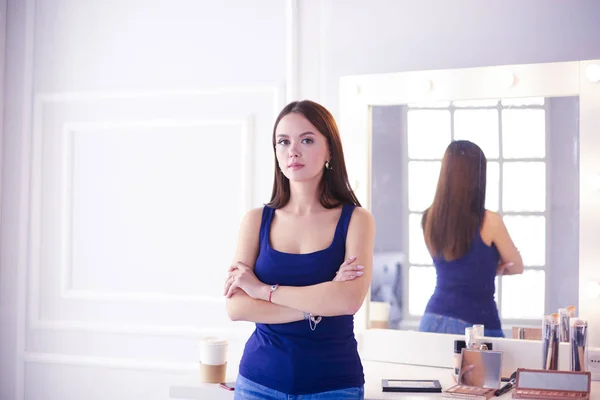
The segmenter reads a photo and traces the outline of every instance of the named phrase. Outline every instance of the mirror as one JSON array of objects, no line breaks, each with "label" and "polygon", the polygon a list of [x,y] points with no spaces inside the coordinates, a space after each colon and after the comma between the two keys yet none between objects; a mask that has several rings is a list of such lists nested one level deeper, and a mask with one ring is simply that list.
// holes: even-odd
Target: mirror
[{"label": "mirror", "polygon": [[507,98],[428,102],[413,104],[376,105],[371,108],[371,210],[377,223],[371,293],[371,325],[382,328],[415,330],[436,285],[436,271],[424,242],[421,221],[423,211],[431,205],[436,188],[442,157],[451,140],[470,140],[482,149],[487,159],[486,208],[502,215],[512,240],[519,249],[524,263],[523,275],[496,277],[496,303],[506,338],[512,337],[512,326],[541,327],[541,316],[571,305],[578,306],[579,202],[579,96],[559,97]]},{"label": "mirror", "polygon": [[[355,329],[388,328],[384,331],[375,329],[369,338],[392,338],[395,330],[418,330],[420,316],[435,286],[435,271],[424,243],[419,217],[433,199],[441,157],[452,139],[470,139],[482,148],[488,160],[486,207],[502,214],[512,239],[520,249],[525,265],[524,275],[497,278],[495,300],[500,310],[502,327],[505,338],[513,338],[513,332],[525,332],[524,339],[539,336],[542,315],[572,305],[577,306],[576,315],[588,320],[590,326],[600,326],[596,311],[599,304],[597,263],[600,253],[595,238],[600,217],[597,205],[600,200],[600,139],[596,134],[600,121],[600,60],[579,61],[349,76],[340,79],[340,127],[343,137],[350,181],[361,203],[373,213],[377,222],[374,274],[370,293],[355,320]],[[429,334],[422,337],[440,344],[444,335]],[[591,346],[600,344],[600,335],[591,335]]]}]

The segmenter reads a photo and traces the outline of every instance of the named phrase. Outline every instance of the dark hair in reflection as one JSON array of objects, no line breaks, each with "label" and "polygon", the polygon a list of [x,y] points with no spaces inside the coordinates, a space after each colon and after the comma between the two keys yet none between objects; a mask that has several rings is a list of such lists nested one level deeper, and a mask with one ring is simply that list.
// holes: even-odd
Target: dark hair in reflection
[{"label": "dark hair in reflection", "polygon": [[330,154],[330,170],[325,168],[319,185],[319,199],[321,204],[328,209],[337,207],[343,204],[352,204],[360,206],[359,202],[350,186],[346,168],[342,146],[338,128],[333,116],[326,108],[315,102],[307,100],[293,102],[284,107],[276,119],[273,130],[272,141],[275,159],[275,173],[271,199],[267,206],[278,209],[286,205],[290,198],[290,186],[288,178],[284,175],[278,166],[275,148],[276,144],[276,129],[282,118],[291,113],[297,113],[302,115],[326,138]]},{"label": "dark hair in reflection", "polygon": [[461,257],[467,253],[475,236],[480,231],[485,212],[486,174],[487,159],[480,147],[470,141],[458,140],[450,143],[446,150],[443,158],[438,182],[433,202],[423,215],[422,224],[426,244],[432,256],[450,261]]}]

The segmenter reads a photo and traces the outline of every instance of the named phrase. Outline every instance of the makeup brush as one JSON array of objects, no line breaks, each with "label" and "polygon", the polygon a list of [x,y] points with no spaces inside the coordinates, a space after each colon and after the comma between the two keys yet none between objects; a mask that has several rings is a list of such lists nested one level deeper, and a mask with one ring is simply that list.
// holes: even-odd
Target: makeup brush
[{"label": "makeup brush", "polygon": [[508,382],[499,389],[495,391],[495,396],[501,396],[514,388],[516,381],[516,376],[517,372],[516,371],[511,374],[510,379]]}]

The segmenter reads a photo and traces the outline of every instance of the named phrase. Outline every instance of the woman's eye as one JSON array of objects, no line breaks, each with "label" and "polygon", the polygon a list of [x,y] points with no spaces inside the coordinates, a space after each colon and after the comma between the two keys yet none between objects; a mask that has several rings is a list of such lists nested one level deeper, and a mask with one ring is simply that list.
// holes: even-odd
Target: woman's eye
[{"label": "woman's eye", "polygon": [[285,145],[289,144],[289,140],[285,139],[281,139],[278,143],[280,145]]},{"label": "woman's eye", "polygon": [[302,143],[310,144],[313,143],[313,140],[309,138],[306,138],[302,140]]}]

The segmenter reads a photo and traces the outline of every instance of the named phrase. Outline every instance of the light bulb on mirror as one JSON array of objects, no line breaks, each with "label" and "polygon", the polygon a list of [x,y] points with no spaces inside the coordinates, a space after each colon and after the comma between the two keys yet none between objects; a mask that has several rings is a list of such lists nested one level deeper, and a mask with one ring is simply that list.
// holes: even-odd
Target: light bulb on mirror
[{"label": "light bulb on mirror", "polygon": [[585,73],[587,77],[590,82],[595,83],[600,82],[600,65],[596,64],[591,64],[586,67],[586,71]]},{"label": "light bulb on mirror", "polygon": [[600,282],[592,281],[588,281],[585,288],[586,297],[590,299],[596,299],[600,297]]},{"label": "light bulb on mirror", "polygon": [[506,88],[510,88],[516,85],[517,81],[517,78],[515,74],[511,72],[502,72],[498,77],[499,82],[501,86]]},{"label": "light bulb on mirror", "polygon": [[425,80],[420,83],[420,84],[422,91],[428,92],[428,91],[432,90],[433,86],[433,82],[430,80]]}]

